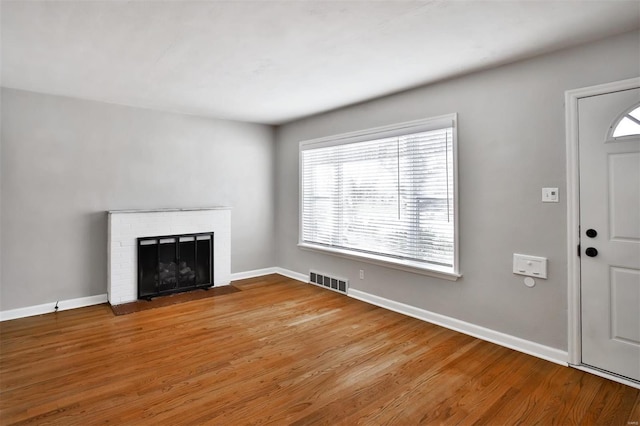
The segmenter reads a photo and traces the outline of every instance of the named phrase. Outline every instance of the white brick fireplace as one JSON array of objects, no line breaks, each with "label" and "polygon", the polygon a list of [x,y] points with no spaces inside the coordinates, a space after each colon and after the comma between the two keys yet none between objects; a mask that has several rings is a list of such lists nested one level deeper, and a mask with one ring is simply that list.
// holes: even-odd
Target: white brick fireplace
[{"label": "white brick fireplace", "polygon": [[230,207],[210,207],[212,208],[189,209],[133,210],[108,211],[108,300],[113,306],[137,300],[137,238],[168,235],[214,232],[214,257],[213,261],[214,277],[214,285],[228,285],[230,281]]}]

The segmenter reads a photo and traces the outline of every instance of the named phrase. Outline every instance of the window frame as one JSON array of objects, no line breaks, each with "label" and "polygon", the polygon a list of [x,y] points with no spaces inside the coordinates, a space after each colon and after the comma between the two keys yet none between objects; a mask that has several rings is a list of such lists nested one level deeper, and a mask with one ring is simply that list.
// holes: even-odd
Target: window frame
[{"label": "window frame", "polygon": [[[302,249],[336,256],[429,276],[455,281],[462,276],[459,270],[459,217],[458,184],[457,120],[457,113],[452,113],[435,117],[417,120],[334,135],[300,142],[298,156],[299,161],[298,174],[299,189],[298,200],[298,247]],[[453,266],[449,267],[409,260],[392,258],[387,256],[327,246],[303,241],[303,180],[304,172],[302,152],[307,149],[320,148],[360,142],[441,129],[446,127],[452,127],[453,181],[453,204],[454,208],[453,221]]]}]

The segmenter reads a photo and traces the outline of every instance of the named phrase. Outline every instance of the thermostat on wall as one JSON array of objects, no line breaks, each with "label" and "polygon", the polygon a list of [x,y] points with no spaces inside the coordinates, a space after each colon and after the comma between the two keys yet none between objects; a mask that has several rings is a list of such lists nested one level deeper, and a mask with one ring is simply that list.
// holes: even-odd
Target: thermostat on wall
[{"label": "thermostat on wall", "polygon": [[542,188],[542,201],[545,202],[552,202],[556,203],[559,201],[559,197],[558,188]]}]

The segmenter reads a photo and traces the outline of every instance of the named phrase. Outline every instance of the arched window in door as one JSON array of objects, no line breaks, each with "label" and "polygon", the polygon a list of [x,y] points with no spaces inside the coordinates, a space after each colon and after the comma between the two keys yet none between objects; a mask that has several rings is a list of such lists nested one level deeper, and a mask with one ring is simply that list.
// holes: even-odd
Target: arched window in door
[{"label": "arched window in door", "polygon": [[640,104],[638,104],[633,106],[618,117],[610,128],[609,131],[609,139],[612,140],[629,136],[640,135]]}]

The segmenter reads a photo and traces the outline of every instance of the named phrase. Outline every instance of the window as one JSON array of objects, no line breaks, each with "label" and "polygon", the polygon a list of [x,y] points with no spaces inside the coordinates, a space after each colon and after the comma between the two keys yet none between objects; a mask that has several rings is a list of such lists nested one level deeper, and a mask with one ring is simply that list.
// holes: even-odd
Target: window
[{"label": "window", "polygon": [[620,116],[618,118],[611,127],[611,138],[615,139],[627,136],[640,135],[640,105],[636,105]]},{"label": "window", "polygon": [[304,142],[300,146],[301,181],[300,220],[300,246],[329,252],[340,255],[354,256],[370,261],[450,278],[458,276],[457,252],[456,139],[456,114]]}]

